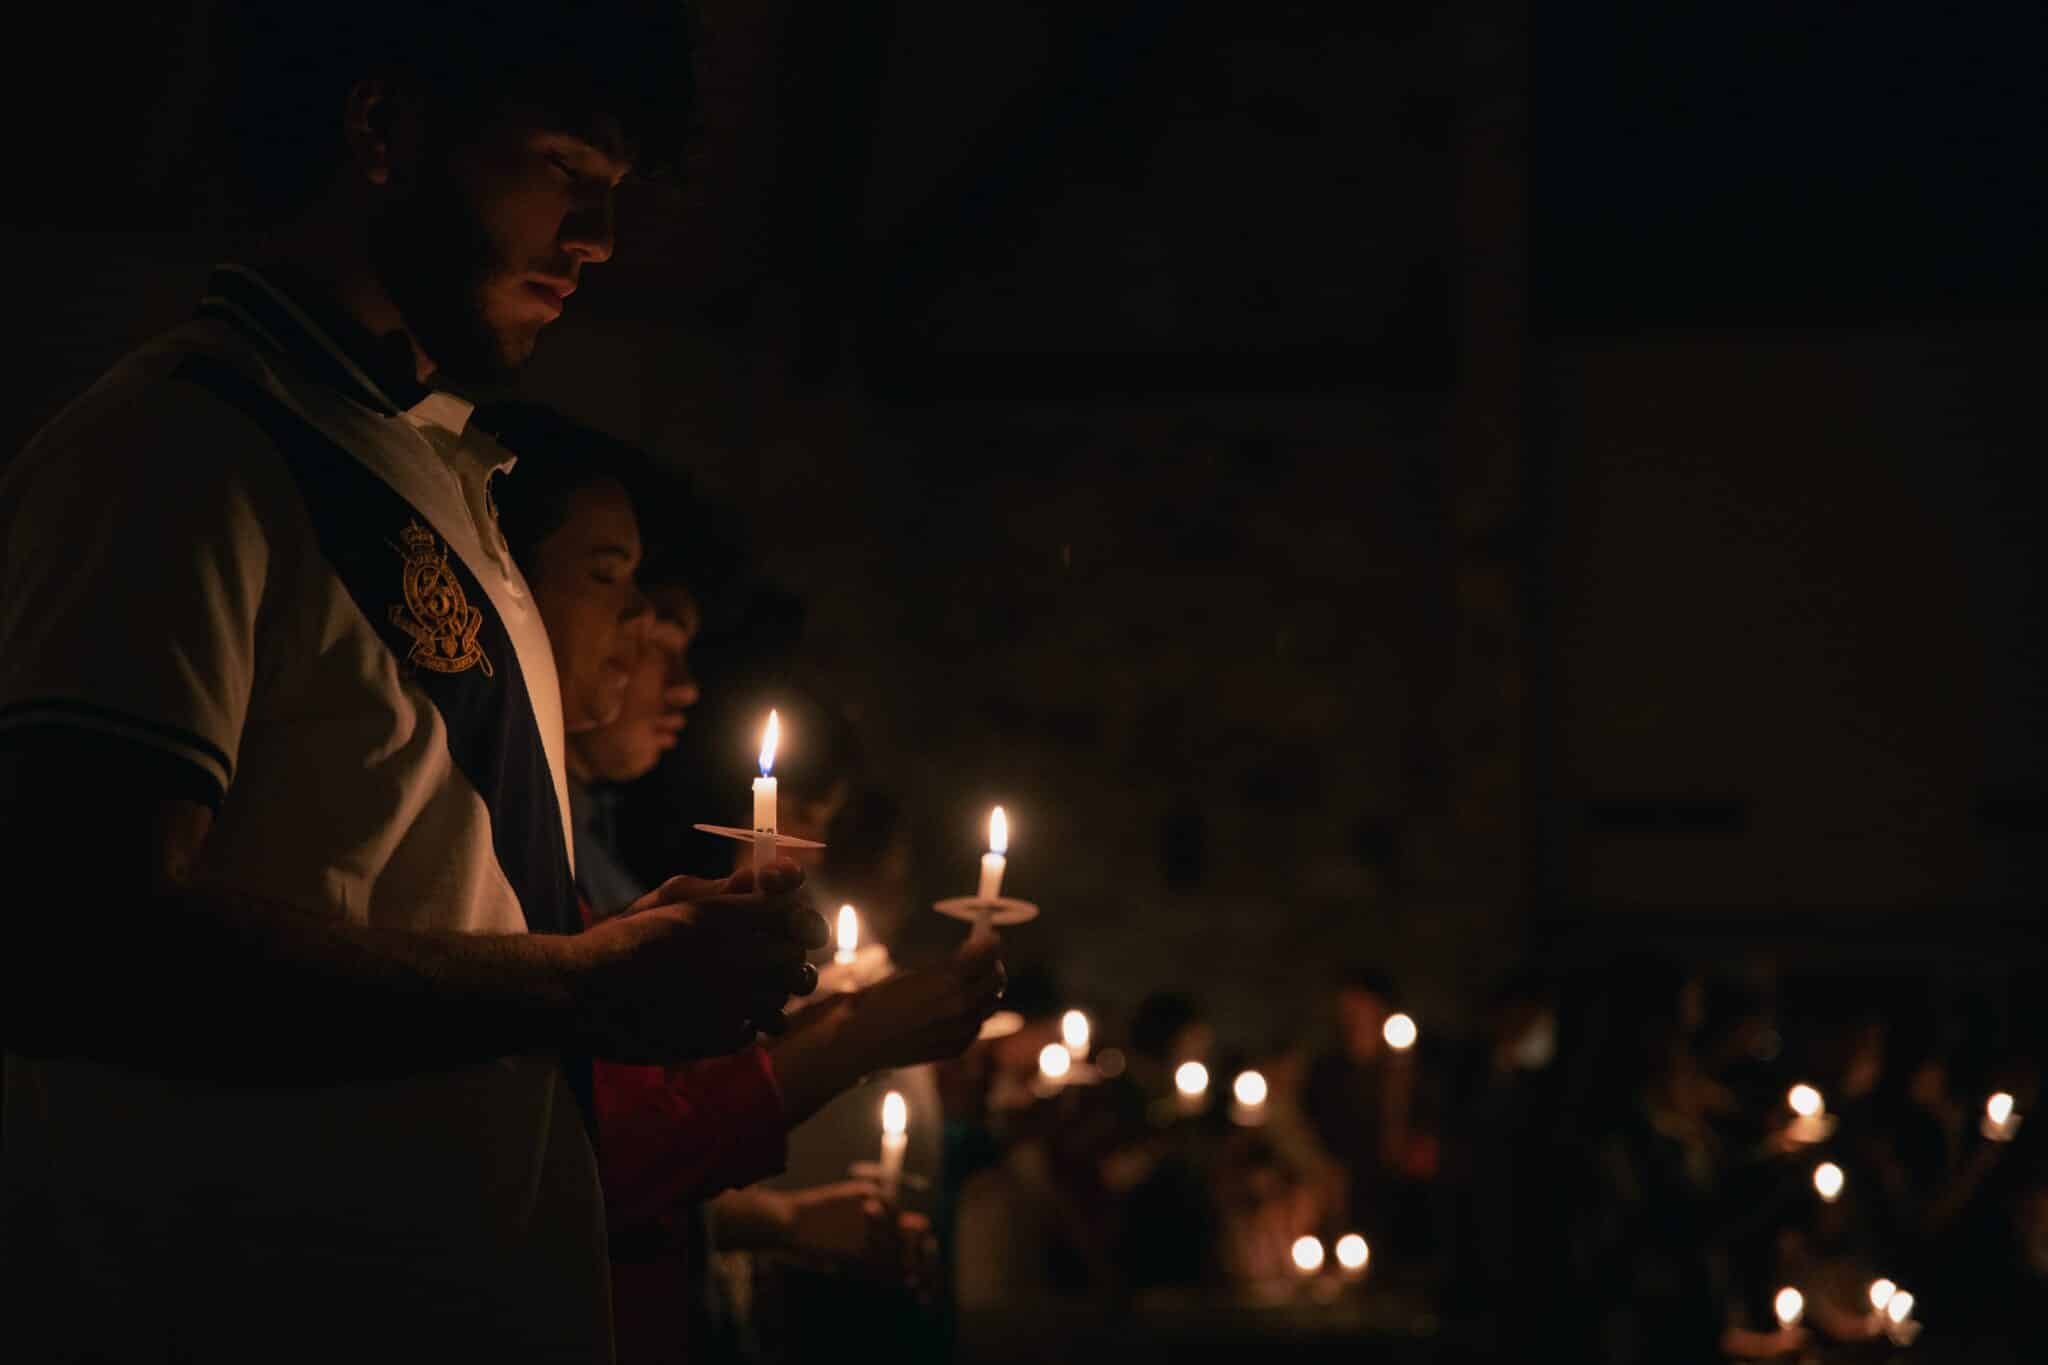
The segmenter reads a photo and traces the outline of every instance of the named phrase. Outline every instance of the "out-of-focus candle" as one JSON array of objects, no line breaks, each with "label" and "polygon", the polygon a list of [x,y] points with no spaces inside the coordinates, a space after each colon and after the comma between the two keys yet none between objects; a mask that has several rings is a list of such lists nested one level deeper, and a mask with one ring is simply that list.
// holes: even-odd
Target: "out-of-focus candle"
[{"label": "out-of-focus candle", "polygon": [[1879,1278],[1872,1281],[1867,1292],[1873,1311],[1880,1313],[1884,1311],[1890,1299],[1896,1291],[1897,1287],[1895,1283],[1887,1278]]},{"label": "out-of-focus candle", "polygon": [[1085,1061],[1089,1054],[1091,1038],[1091,1026],[1087,1015],[1079,1009],[1070,1009],[1062,1015],[1060,1026],[1062,1040],[1066,1049],[1075,1061]]},{"label": "out-of-focus candle", "polygon": [[1311,1276],[1318,1272],[1324,1264],[1325,1250],[1321,1240],[1311,1235],[1303,1235],[1293,1242],[1291,1248],[1291,1259],[1298,1273],[1304,1276]]},{"label": "out-of-focus candle", "polygon": [[1804,1305],[1804,1295],[1796,1288],[1787,1286],[1778,1291],[1774,1300],[1774,1310],[1781,1328],[1789,1328],[1799,1323],[1803,1315]]},{"label": "out-of-focus candle", "polygon": [[1048,1043],[1041,1050],[1039,1057],[1039,1068],[1041,1076],[1046,1082],[1057,1083],[1062,1082],[1070,1072],[1073,1058],[1066,1046],[1060,1043]]},{"label": "out-of-focus candle", "polygon": [[1181,1064],[1175,1069],[1174,1080],[1180,1109],[1183,1114],[1197,1113],[1204,1107],[1209,1083],[1208,1069],[1200,1062],[1191,1060]]},{"label": "out-of-focus candle", "polygon": [[1405,1051],[1414,1046],[1419,1033],[1416,1023],[1408,1014],[1396,1012],[1388,1017],[1383,1026],[1383,1037],[1389,1047],[1397,1051]]},{"label": "out-of-focus candle", "polygon": [[777,782],[772,774],[779,738],[779,715],[772,708],[765,726],[759,758],[761,775],[753,782],[753,819],[755,866],[758,871],[773,865],[776,857],[777,813]]},{"label": "out-of-focus candle", "polygon": [[1822,1162],[1814,1169],[1813,1182],[1816,1191],[1824,1202],[1832,1204],[1840,1197],[1845,1181],[1844,1172],[1835,1162]]},{"label": "out-of-focus candle", "polygon": [[1883,1310],[1885,1321],[1884,1331],[1894,1344],[1907,1345],[1918,1335],[1919,1324],[1911,1320],[1915,1302],[1915,1296],[1903,1288],[1898,1288],[1890,1295]]},{"label": "out-of-focus candle", "polygon": [[1368,1242],[1358,1233],[1349,1233],[1339,1238],[1335,1245],[1335,1255],[1340,1268],[1348,1279],[1355,1279],[1364,1272],[1370,1255]]},{"label": "out-of-focus candle", "polygon": [[885,1095],[881,1111],[882,1135],[881,1143],[880,1184],[884,1198],[893,1199],[899,1184],[907,1141],[907,1105],[901,1093],[892,1090]]},{"label": "out-of-focus candle", "polygon": [[1994,1141],[2008,1141],[2012,1139],[2019,1124],[2019,1117],[2015,1112],[2015,1099],[2010,1093],[1996,1092],[1987,1099],[1984,1118],[1980,1130],[1984,1136]]},{"label": "out-of-focus candle", "polygon": [[1808,1143],[1821,1141],[1827,1136],[1830,1128],[1825,1111],[1825,1100],[1821,1093],[1810,1084],[1798,1083],[1788,1090],[1787,1101],[1795,1116],[1788,1133],[1795,1141]]},{"label": "out-of-focus candle", "polygon": [[1248,1069],[1237,1074],[1232,1083],[1232,1102],[1230,1114],[1232,1121],[1242,1126],[1257,1126],[1265,1121],[1265,1105],[1268,1094],[1268,1085],[1260,1071]]},{"label": "out-of-focus candle", "polygon": [[1005,869],[1008,837],[1006,816],[1001,806],[997,806],[992,811],[989,822],[988,850],[982,857],[977,899],[990,900],[998,898]]},{"label": "out-of-focus candle", "polygon": [[841,964],[852,964],[855,960],[859,943],[859,923],[857,913],[852,905],[846,904],[839,909],[837,920],[835,962]]}]

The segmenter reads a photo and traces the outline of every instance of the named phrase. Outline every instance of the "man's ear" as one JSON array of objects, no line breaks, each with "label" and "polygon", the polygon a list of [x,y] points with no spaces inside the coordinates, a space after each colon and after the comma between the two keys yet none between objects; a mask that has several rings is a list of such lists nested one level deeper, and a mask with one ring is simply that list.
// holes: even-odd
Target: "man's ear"
[{"label": "man's ear", "polygon": [[368,183],[383,187],[407,176],[416,162],[421,136],[422,119],[417,99],[397,94],[389,82],[380,78],[367,78],[356,83],[348,93],[344,107],[343,132],[353,170]]}]

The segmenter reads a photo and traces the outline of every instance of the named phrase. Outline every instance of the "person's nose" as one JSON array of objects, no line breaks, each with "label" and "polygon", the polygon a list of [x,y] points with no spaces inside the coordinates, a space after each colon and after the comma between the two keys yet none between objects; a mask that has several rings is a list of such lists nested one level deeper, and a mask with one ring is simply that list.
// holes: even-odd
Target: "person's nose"
[{"label": "person's nose", "polygon": [[671,673],[667,689],[670,704],[680,708],[685,708],[695,705],[701,696],[698,684],[686,668],[679,668]]},{"label": "person's nose", "polygon": [[608,185],[581,200],[564,221],[561,236],[562,248],[572,257],[585,264],[606,262],[611,258],[615,247],[615,193]]}]

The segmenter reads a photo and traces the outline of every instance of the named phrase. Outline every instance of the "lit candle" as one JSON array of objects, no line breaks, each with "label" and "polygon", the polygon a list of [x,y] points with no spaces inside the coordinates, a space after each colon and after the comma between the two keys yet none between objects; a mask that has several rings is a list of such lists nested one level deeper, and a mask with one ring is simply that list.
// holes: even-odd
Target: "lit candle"
[{"label": "lit candle", "polygon": [[1336,1259],[1346,1279],[1356,1279],[1362,1276],[1369,1259],[1369,1246],[1365,1238],[1355,1232],[1341,1236],[1335,1245]]},{"label": "lit candle", "polygon": [[1994,1141],[2011,1141],[2019,1124],[2019,1117],[2015,1112],[2015,1099],[2010,1093],[1996,1092],[1988,1098],[1985,1108],[1985,1117],[1979,1129],[1985,1137]]},{"label": "lit candle", "polygon": [[1073,1058],[1068,1049],[1060,1043],[1048,1043],[1041,1050],[1039,1057],[1039,1068],[1042,1079],[1049,1085],[1057,1085],[1064,1082],[1071,1069]]},{"label": "lit candle", "polygon": [[995,900],[999,895],[1006,864],[1007,841],[1007,820],[1002,807],[998,806],[992,810],[989,822],[988,851],[983,855],[977,897],[982,900]]},{"label": "lit candle", "polygon": [[755,866],[758,871],[773,865],[776,857],[777,815],[777,783],[772,773],[779,737],[779,716],[772,708],[764,730],[759,758],[761,775],[753,782],[753,819]]},{"label": "lit candle", "polygon": [[1233,1101],[1230,1116],[1233,1122],[1243,1126],[1257,1126],[1265,1121],[1264,1107],[1268,1092],[1267,1082],[1258,1070],[1244,1070],[1234,1078],[1232,1086]]},{"label": "lit candle", "polygon": [[879,1182],[884,1199],[895,1198],[900,1179],[907,1142],[907,1106],[902,1094],[892,1090],[885,1095],[881,1112],[882,1132]]},{"label": "lit candle", "polygon": [[1878,1278],[1871,1283],[1868,1289],[1868,1297],[1874,1311],[1881,1314],[1898,1288],[1895,1283],[1887,1278]]},{"label": "lit candle", "polygon": [[1803,1316],[1804,1298],[1800,1290],[1789,1286],[1780,1289],[1775,1296],[1774,1309],[1781,1329],[1788,1329],[1798,1324]]},{"label": "lit candle", "polygon": [[1794,1084],[1788,1092],[1787,1101],[1795,1116],[1789,1131],[1792,1138],[1800,1142],[1815,1142],[1826,1138],[1829,1126],[1825,1116],[1825,1102],[1822,1093],[1808,1083]]},{"label": "lit candle", "polygon": [[1915,1301],[1914,1295],[1902,1288],[1896,1288],[1888,1298],[1883,1309],[1885,1321],[1884,1330],[1894,1344],[1909,1345],[1918,1334],[1919,1324],[1911,1320]]},{"label": "lit candle", "polygon": [[1844,1172],[1835,1162],[1823,1162],[1816,1167],[1813,1174],[1813,1184],[1822,1201],[1832,1204],[1840,1197],[1845,1181]]},{"label": "lit candle", "polygon": [[1408,1014],[1396,1012],[1387,1018],[1383,1027],[1383,1038],[1394,1051],[1406,1051],[1414,1045],[1418,1038],[1419,1030],[1414,1020]]},{"label": "lit candle", "polygon": [[836,964],[849,965],[855,961],[857,954],[859,934],[858,914],[849,903],[840,908],[837,919],[836,946],[834,960]]},{"label": "lit candle", "polygon": [[1197,1113],[1204,1107],[1209,1083],[1209,1075],[1206,1067],[1201,1062],[1192,1060],[1183,1063],[1175,1069],[1174,1078],[1180,1112],[1190,1115]]},{"label": "lit candle", "polygon": [[1087,1014],[1077,1009],[1070,1009],[1063,1014],[1060,1026],[1063,1044],[1075,1061],[1085,1061],[1089,1054],[1091,1038],[1091,1027]]},{"label": "lit candle", "polygon": [[1324,1265],[1325,1251],[1322,1241],[1311,1235],[1303,1235],[1294,1241],[1291,1248],[1291,1259],[1298,1273],[1305,1277],[1315,1275]]}]

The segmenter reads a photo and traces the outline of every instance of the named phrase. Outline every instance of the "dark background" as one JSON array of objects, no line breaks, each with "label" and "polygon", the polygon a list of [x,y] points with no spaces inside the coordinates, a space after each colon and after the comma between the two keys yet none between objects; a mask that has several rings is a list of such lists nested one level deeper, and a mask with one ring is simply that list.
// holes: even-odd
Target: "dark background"
[{"label": "dark background", "polygon": [[[1937,990],[2004,994],[2034,945],[2048,845],[2039,462],[2048,296],[2041,185],[2048,13],[2011,5],[1963,15],[1862,5],[1385,4],[835,5],[713,0],[701,7],[701,136],[679,204],[629,204],[621,247],[542,346],[530,390],[690,470],[752,552],[701,650],[708,690],[688,742],[738,817],[760,712],[792,682],[824,696],[858,725],[872,780],[906,800],[925,892],[967,890],[988,804],[1004,801],[1015,831],[1010,885],[1048,912],[1011,943],[1105,1009],[1172,982],[1206,996],[1226,1037],[1253,1048],[1300,1029],[1333,964],[1367,958],[1395,971],[1426,1020],[1456,1021],[1483,982],[1524,954],[1563,959],[1641,941],[1735,965],[1772,958],[1795,972],[1908,974]],[[61,7],[12,18],[6,242],[13,334],[0,446],[10,450],[128,346],[186,314],[226,240],[191,113],[210,80],[201,7]]]}]

